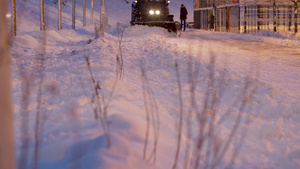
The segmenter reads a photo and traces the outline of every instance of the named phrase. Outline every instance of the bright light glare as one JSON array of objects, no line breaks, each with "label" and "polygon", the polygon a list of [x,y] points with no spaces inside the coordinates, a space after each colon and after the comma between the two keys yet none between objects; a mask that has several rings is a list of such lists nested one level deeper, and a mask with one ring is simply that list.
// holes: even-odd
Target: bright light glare
[{"label": "bright light glare", "polygon": [[152,15],[155,13],[153,12],[155,11],[151,10],[148,12]]},{"label": "bright light glare", "polygon": [[11,18],[11,14],[9,13],[7,13],[6,16],[7,19]]},{"label": "bright light glare", "polygon": [[155,13],[158,15],[160,14],[160,11],[157,10]]}]

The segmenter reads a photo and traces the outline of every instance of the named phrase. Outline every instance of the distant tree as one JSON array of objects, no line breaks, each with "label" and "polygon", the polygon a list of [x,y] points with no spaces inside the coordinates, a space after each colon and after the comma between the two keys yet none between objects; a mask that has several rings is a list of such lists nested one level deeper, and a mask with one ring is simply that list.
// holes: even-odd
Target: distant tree
[{"label": "distant tree", "polygon": [[6,9],[7,5],[5,0],[0,0],[0,80],[0,137],[0,169],[15,169],[15,159],[14,148],[13,125],[13,118],[12,114],[11,95],[10,69],[9,46],[9,33],[7,28]]}]

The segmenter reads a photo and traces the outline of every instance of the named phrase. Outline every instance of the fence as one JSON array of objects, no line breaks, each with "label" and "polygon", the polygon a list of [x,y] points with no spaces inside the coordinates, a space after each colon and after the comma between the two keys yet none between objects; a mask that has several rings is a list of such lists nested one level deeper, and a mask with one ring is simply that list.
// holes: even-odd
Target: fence
[{"label": "fence", "polygon": [[[40,29],[41,31],[45,31],[47,24],[46,26],[45,19],[45,8],[50,7],[51,5],[56,7],[57,9],[57,29],[60,30],[62,29],[62,18],[63,20],[62,14],[63,16],[62,9],[62,3],[65,7],[68,1],[69,0],[55,0],[51,2],[48,1],[48,3],[53,3],[53,4],[46,6],[44,2],[44,0],[39,0],[40,24]],[[21,13],[24,12],[24,8],[26,8],[26,1],[21,1],[18,3],[16,3],[16,0],[13,0],[9,3],[11,3],[11,15],[11,19],[10,24],[12,37],[17,35],[17,25],[18,27],[17,18],[17,12]],[[107,25],[107,0],[101,0],[100,19],[101,29],[104,30],[104,26]],[[70,0],[71,4],[71,15],[72,29],[75,29],[75,24],[76,16],[75,18],[76,10],[76,3],[78,3],[78,0]],[[83,27],[85,27],[87,24],[86,20],[87,16],[86,6],[87,0],[82,0],[82,20]],[[93,24],[94,18],[94,0],[90,0],[90,24]],[[21,9],[17,10],[17,6]],[[23,15],[18,14],[19,17]]]},{"label": "fence", "polygon": [[206,2],[203,6],[203,1],[199,1],[193,5],[198,8],[194,8],[194,26],[198,29],[211,30],[223,32],[252,33],[256,33],[263,30],[267,30],[271,32],[287,31],[294,34],[298,33],[299,17],[298,11],[299,5],[298,0],[295,1],[293,0],[245,0],[241,1],[237,0],[235,2],[227,0],[228,1],[219,1],[215,0],[214,3],[208,3]]}]

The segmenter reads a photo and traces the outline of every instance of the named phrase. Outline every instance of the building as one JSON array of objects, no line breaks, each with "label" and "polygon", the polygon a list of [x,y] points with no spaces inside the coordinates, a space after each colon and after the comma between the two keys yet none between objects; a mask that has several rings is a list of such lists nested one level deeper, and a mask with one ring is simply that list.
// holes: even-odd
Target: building
[{"label": "building", "polygon": [[298,9],[300,4],[300,0],[294,1],[296,0],[194,0],[194,28],[199,29],[204,29],[206,30],[234,32],[241,33],[254,33],[262,30],[266,30],[275,32],[280,31],[288,31],[292,32],[296,34],[298,32],[299,18]]},{"label": "building", "polygon": [[[207,29],[205,30],[211,29],[219,31],[238,31],[239,6],[238,8],[239,1],[237,0],[194,0],[194,27],[198,29]],[[213,26],[210,24],[214,23]],[[213,14],[213,19],[212,17]]]}]

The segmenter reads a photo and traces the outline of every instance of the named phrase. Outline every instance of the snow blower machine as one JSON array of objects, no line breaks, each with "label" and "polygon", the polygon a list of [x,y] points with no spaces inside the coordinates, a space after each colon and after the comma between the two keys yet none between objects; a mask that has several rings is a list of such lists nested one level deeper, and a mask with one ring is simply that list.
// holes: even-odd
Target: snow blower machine
[{"label": "snow blower machine", "polygon": [[135,25],[142,25],[153,26],[162,27],[166,29],[170,32],[174,32],[176,33],[181,30],[180,27],[180,23],[176,21],[173,20],[174,15],[170,15],[168,6],[170,2],[170,0],[134,0],[136,1],[132,3],[132,9],[131,22],[130,22],[132,26]]}]

